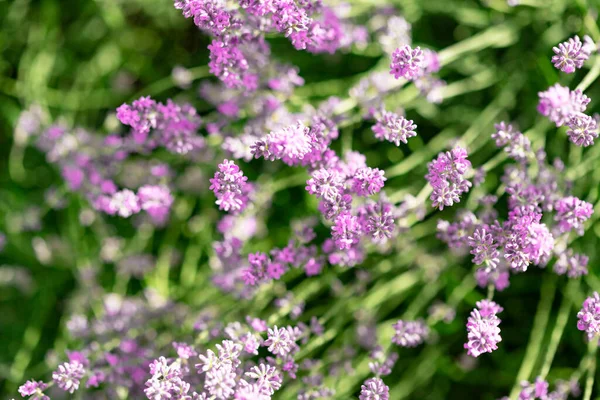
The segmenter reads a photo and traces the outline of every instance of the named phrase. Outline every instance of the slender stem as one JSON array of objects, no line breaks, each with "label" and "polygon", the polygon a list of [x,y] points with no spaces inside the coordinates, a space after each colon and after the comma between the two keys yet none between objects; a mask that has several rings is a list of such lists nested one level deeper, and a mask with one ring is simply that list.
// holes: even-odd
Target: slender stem
[{"label": "slender stem", "polygon": [[510,399],[515,400],[520,390],[520,382],[529,378],[532,372],[541,349],[543,336],[549,319],[552,304],[556,290],[556,277],[546,275],[543,282],[540,299],[534,320],[534,324],[530,335],[529,342],[523,360],[513,387],[510,394]]},{"label": "slender stem", "polygon": [[577,89],[584,91],[597,79],[600,74],[600,56],[596,56],[595,62],[590,70],[583,79],[577,87]]},{"label": "slender stem", "polygon": [[589,342],[588,347],[588,352],[589,360],[587,376],[586,381],[585,391],[583,396],[583,400],[590,400],[591,398],[595,376],[596,364],[596,354],[598,347],[598,339],[596,338]]},{"label": "slender stem", "polygon": [[[544,380],[550,370],[557,348],[567,323],[570,311],[573,303],[571,295],[565,295],[562,300],[561,304],[554,328],[552,332],[551,337],[540,374],[540,375]],[[566,293],[570,293],[579,288],[580,280],[572,280],[567,286]]]}]

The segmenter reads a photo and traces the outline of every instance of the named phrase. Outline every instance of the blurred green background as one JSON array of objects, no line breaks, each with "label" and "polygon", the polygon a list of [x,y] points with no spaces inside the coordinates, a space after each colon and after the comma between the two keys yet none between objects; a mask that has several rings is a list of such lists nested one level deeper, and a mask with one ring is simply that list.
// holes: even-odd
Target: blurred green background
[{"label": "blurred green background", "polygon": [[[0,0],[0,231],[6,232],[8,243],[0,258],[0,397],[15,396],[17,386],[29,377],[48,377],[47,354],[53,347],[60,358],[68,341],[64,328],[68,299],[78,289],[80,263],[88,262],[97,267],[108,289],[114,280],[114,265],[98,261],[103,237],[96,231],[82,228],[77,220],[85,200],[70,195],[65,209],[53,210],[45,199],[48,188],[62,188],[60,176],[36,149],[16,143],[13,132],[21,110],[38,103],[53,119],[105,133],[119,128],[114,117],[115,107],[143,95],[189,101],[204,114],[213,110],[198,94],[197,83],[208,77],[208,39],[167,0],[13,0]],[[584,151],[569,144],[564,131],[550,126],[536,111],[537,93],[557,81],[574,88],[588,71],[589,65],[571,76],[560,75],[549,62],[552,46],[575,34],[588,34],[598,40],[598,0],[529,0],[513,9],[501,1],[439,0],[351,1],[357,21],[368,22],[375,6],[393,5],[413,26],[413,42],[438,51],[458,43],[474,44],[456,48],[459,55],[439,73],[448,83],[443,104],[433,105],[416,96],[412,87],[388,97],[389,106],[402,106],[417,124],[419,135],[401,149],[374,141],[369,122],[356,121],[342,129],[342,141],[352,139],[352,148],[366,153],[369,166],[398,169],[397,176],[387,182],[388,193],[418,193],[424,182],[426,162],[456,139],[468,137],[473,165],[480,166],[498,153],[490,138],[494,121],[515,120],[536,146],[545,146],[550,158],[561,157],[568,166],[566,176],[574,181],[574,194],[597,204],[600,178],[598,145]],[[313,356],[352,342],[353,328],[350,322],[362,305],[375,300],[374,316],[382,328],[407,313],[421,315],[433,299],[448,299],[462,281],[468,290],[452,324],[436,326],[440,337],[425,348],[403,349],[393,374],[385,379],[392,390],[392,398],[436,399],[453,398],[493,399],[509,393],[524,359],[531,360],[530,379],[540,367],[560,305],[566,298],[573,308],[549,377],[567,379],[587,350],[575,323],[575,314],[586,294],[600,287],[597,266],[599,224],[594,224],[572,246],[590,257],[590,274],[578,289],[565,290],[566,279],[551,276],[550,271],[534,269],[511,279],[511,286],[495,298],[504,306],[501,349],[469,366],[461,357],[466,315],[485,292],[469,287],[470,259],[450,255],[444,245],[434,240],[436,219],[452,217],[456,210],[444,210],[416,225],[400,242],[401,253],[369,258],[361,268],[371,273],[364,290],[354,292],[355,271],[335,270],[309,281],[315,285],[306,308],[317,314],[331,307],[341,311],[330,340],[319,345]],[[296,92],[291,107],[317,103],[331,95],[347,98],[349,88],[372,70],[385,69],[389,62],[377,45],[332,55],[316,55],[295,51],[284,38],[269,38],[275,58],[298,66],[307,84]],[[197,260],[198,279],[190,286],[174,284],[173,297],[193,305],[195,294],[209,289],[207,261],[211,236],[199,233],[204,223],[213,231],[217,214],[211,192],[185,198],[193,204],[188,216],[174,222],[167,232],[158,229],[148,250],[160,253],[162,239],[183,255],[194,242],[203,249]],[[285,244],[291,218],[312,214],[315,208],[300,186],[277,194],[267,223],[270,234],[252,245],[259,249]],[[178,88],[171,74],[176,65],[190,69],[195,81],[189,90]],[[105,223],[109,231],[128,240],[136,233],[128,222],[110,220]],[[344,377],[340,399],[358,391],[363,375]],[[592,112],[599,112],[600,85],[593,83],[587,91]],[[501,164],[489,173],[485,187],[495,191],[502,171]],[[236,302],[214,291],[214,298],[224,309],[237,306]],[[255,162],[243,168],[252,179],[257,178],[263,164]],[[405,281],[395,280],[402,272],[416,273],[417,281],[405,287]],[[328,291],[334,281],[346,286],[347,298]],[[279,178],[294,174],[291,168],[269,167]],[[202,165],[208,177],[217,162]],[[480,36],[488,38],[484,47],[475,45]],[[299,281],[290,279],[286,282],[292,291]],[[133,294],[146,283],[127,288]],[[274,398],[292,398],[285,390]],[[43,247],[50,249],[51,257],[44,257]],[[384,285],[396,281],[401,289]],[[239,307],[252,310],[252,303]]]}]

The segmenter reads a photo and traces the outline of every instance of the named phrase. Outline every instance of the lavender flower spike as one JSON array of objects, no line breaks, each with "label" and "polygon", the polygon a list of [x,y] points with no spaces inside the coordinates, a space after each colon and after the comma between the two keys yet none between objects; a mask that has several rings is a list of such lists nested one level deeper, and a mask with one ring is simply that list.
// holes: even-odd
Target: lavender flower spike
[{"label": "lavender flower spike", "polygon": [[582,68],[584,61],[590,56],[586,52],[582,51],[582,43],[578,36],[576,36],[556,46],[552,49],[555,54],[551,60],[556,68],[568,74],[573,73],[577,69]]},{"label": "lavender flower spike", "polygon": [[476,303],[477,308],[472,311],[467,323],[467,333],[468,341],[464,346],[467,350],[467,354],[473,357],[477,357],[486,352],[490,353],[497,349],[497,345],[501,340],[499,324],[502,321],[495,315],[504,309],[494,302],[489,300],[483,300]]}]

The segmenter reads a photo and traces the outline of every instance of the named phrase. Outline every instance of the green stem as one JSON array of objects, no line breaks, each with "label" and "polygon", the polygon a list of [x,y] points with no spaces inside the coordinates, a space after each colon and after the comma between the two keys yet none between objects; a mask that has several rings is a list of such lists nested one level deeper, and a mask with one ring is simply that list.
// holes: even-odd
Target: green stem
[{"label": "green stem", "polygon": [[[540,374],[540,375],[544,380],[550,370],[552,362],[568,320],[570,310],[572,306],[572,296],[565,295],[562,300],[554,328],[552,332],[551,337]],[[575,291],[579,288],[579,280],[571,280],[567,286],[566,293],[569,293]]]},{"label": "green stem", "polygon": [[589,362],[585,390],[583,397],[583,400],[590,400],[591,398],[595,376],[596,364],[596,354],[598,347],[598,340],[599,339],[595,338],[588,343],[588,350]]},{"label": "green stem", "polygon": [[595,62],[590,70],[579,84],[576,89],[580,89],[581,91],[585,91],[598,77],[600,74],[600,56],[596,56]]},{"label": "green stem", "polygon": [[520,382],[529,378],[532,372],[541,349],[543,336],[547,326],[550,314],[552,304],[556,290],[556,276],[550,276],[546,275],[542,284],[540,299],[534,321],[527,348],[524,355],[523,360],[513,387],[510,394],[510,400],[516,400],[520,389]]}]

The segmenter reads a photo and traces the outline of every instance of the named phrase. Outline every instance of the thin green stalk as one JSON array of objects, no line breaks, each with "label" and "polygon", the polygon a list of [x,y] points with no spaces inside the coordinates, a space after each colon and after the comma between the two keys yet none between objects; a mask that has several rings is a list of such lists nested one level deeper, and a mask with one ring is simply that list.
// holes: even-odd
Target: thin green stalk
[{"label": "thin green stalk", "polygon": [[[544,362],[539,375],[540,375],[544,380],[550,370],[551,366],[553,360],[560,341],[568,320],[569,315],[572,305],[572,296],[565,295],[562,300],[554,328],[552,332],[550,342],[547,347],[547,351],[545,357]],[[571,280],[567,286],[566,293],[570,293],[578,290],[580,284],[580,280]]]},{"label": "thin green stalk", "polygon": [[583,400],[590,400],[591,398],[595,377],[596,367],[596,355],[598,347],[598,340],[591,340],[588,344],[588,350],[589,362],[586,381],[585,391],[583,396]]},{"label": "thin green stalk", "polygon": [[513,387],[510,394],[510,400],[516,400],[520,389],[520,382],[526,380],[530,377],[540,352],[542,346],[543,338],[549,318],[552,304],[556,290],[556,276],[552,275],[546,275],[542,284],[540,299],[534,320],[533,327],[530,335],[529,342],[524,355],[523,360]]}]

